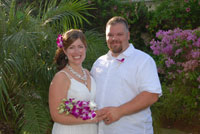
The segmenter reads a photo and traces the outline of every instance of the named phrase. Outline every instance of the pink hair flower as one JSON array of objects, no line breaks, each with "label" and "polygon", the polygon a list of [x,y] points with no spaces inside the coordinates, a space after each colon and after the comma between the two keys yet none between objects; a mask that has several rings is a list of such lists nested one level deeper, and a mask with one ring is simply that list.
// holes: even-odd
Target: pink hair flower
[{"label": "pink hair flower", "polygon": [[59,34],[57,38],[57,41],[56,42],[58,47],[61,48],[63,47],[63,38],[61,34]]}]

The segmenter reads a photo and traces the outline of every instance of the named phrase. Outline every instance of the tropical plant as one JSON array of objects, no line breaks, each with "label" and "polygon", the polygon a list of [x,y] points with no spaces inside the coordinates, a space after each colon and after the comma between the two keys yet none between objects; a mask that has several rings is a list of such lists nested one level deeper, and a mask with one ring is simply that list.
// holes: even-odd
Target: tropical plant
[{"label": "tropical plant", "polygon": [[146,25],[148,24],[149,18],[148,20],[149,15],[148,12],[148,8],[145,4],[144,1],[137,2],[135,1],[129,1],[109,0],[88,0],[88,4],[92,4],[97,8],[93,11],[89,11],[96,19],[89,18],[89,19],[92,24],[92,25],[87,26],[90,28],[90,27],[94,28],[100,32],[104,34],[105,30],[106,23],[111,17],[116,16],[121,16],[125,18],[128,22],[131,36],[130,38],[130,42],[134,44],[135,47],[140,49],[142,50],[146,50],[147,47],[146,47],[145,43],[147,43],[145,39],[144,40],[144,35],[146,35],[147,31]]},{"label": "tropical plant", "polygon": [[[41,0],[38,9],[33,6],[35,3],[28,4],[24,3],[18,3],[14,0],[1,0],[0,5],[0,51],[2,55],[0,58],[0,99],[0,114],[1,122],[5,122],[14,125],[15,133],[20,133],[39,134],[50,133],[52,123],[51,120],[48,108],[48,88],[51,80],[56,71],[53,64],[53,59],[56,47],[56,37],[58,33],[61,33],[70,28],[80,28],[83,26],[84,22],[89,23],[85,16],[91,17],[87,10],[93,9],[84,2],[73,0],[67,0],[69,1],[62,0],[58,2],[57,0]],[[89,44],[96,44],[91,40],[99,41],[96,43],[101,43],[99,36],[93,34],[89,39],[91,43]]]},{"label": "tropical plant", "polygon": [[[105,38],[104,34],[101,34],[96,31],[92,30],[88,31],[86,31],[85,34],[87,38],[87,46],[88,44],[87,53],[86,60],[84,61],[83,66],[87,68],[89,70],[90,70],[92,66],[96,59],[107,52],[108,50],[105,40]],[[97,37],[98,35],[98,39]]]}]

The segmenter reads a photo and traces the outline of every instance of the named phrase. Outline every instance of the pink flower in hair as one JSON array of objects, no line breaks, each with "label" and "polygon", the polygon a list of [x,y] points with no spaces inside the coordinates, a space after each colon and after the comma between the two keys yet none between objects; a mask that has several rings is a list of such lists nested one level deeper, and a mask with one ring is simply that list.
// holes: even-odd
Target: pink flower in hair
[{"label": "pink flower in hair", "polygon": [[63,47],[63,38],[61,34],[59,34],[57,38],[57,41],[56,42],[58,47],[61,48]]}]

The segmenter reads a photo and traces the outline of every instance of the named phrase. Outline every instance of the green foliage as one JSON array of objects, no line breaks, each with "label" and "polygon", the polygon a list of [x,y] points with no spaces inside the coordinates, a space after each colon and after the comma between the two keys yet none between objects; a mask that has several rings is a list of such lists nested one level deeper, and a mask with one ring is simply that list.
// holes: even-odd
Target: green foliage
[{"label": "green foliage", "polygon": [[154,107],[159,108],[160,113],[160,117],[169,121],[174,122],[179,120],[183,120],[185,124],[192,124],[194,120],[199,119],[199,109],[200,105],[199,103],[200,99],[199,96],[200,92],[195,88],[190,86],[184,86],[179,82],[175,80],[176,82],[174,83],[175,87],[174,87],[172,92],[170,88],[166,83],[166,86],[163,82],[162,86],[163,90],[163,95],[158,103],[156,103]]},{"label": "green foliage", "polygon": [[[20,3],[13,1],[12,2],[8,0],[0,3],[0,37],[1,35],[0,50],[1,54],[0,61],[0,68],[1,66],[0,75],[0,114],[1,122],[12,122],[10,124],[15,124],[14,129],[15,133],[43,134],[50,133],[52,124],[48,108],[48,89],[51,81],[55,73],[55,67],[53,64],[53,59],[56,49],[56,38],[58,33],[61,33],[65,30],[71,28],[80,28],[83,22],[89,23],[85,16],[92,17],[86,10],[92,9],[83,2],[71,0],[66,2],[60,0],[60,5],[56,0],[46,1],[41,1],[40,9],[38,9],[33,6],[35,3],[28,4],[24,3]],[[93,41],[101,42],[98,36],[93,35],[90,39],[90,43],[95,45]],[[57,29],[59,27],[63,29]]]},{"label": "green foliage", "polygon": [[105,31],[106,22],[112,17],[115,16],[121,16],[127,19],[128,23],[129,23],[129,27],[131,35],[130,42],[134,44],[135,47],[145,51],[148,51],[148,49],[145,44],[147,43],[147,38],[146,38],[148,35],[146,27],[147,23],[148,25],[149,18],[148,20],[149,14],[148,9],[144,2],[145,1],[139,2],[124,1],[114,0],[90,0],[89,3],[89,4],[93,4],[96,9],[96,10],[89,12],[97,19],[90,19],[90,23],[91,21],[92,25],[87,27],[94,29],[93,28],[98,31],[104,33]]},{"label": "green foliage", "polygon": [[182,30],[178,28],[177,29],[166,31],[159,30],[156,34],[157,40],[153,39],[150,43],[154,54],[161,56],[160,61],[158,65],[160,74],[163,75],[162,79],[163,93],[163,97],[161,97],[160,106],[160,113],[162,118],[167,119],[171,121],[184,120],[184,123],[189,125],[195,120],[200,118],[199,112],[200,110],[200,96],[199,98],[200,92],[199,88],[200,78],[199,66],[200,60],[199,56],[200,54],[200,43],[199,45],[200,35],[199,37],[200,30],[199,28],[192,30]]},{"label": "green foliage", "polygon": [[[46,106],[44,109],[44,105],[46,104],[41,103],[42,101],[37,94],[32,94],[34,95],[28,94],[27,95],[32,95],[32,98],[24,98],[23,102],[25,102],[24,105],[24,110],[23,119],[25,120],[21,120],[21,122],[19,124],[23,121],[23,124],[27,124],[22,126],[20,133],[25,134],[23,133],[34,134],[42,134],[47,133],[49,127],[51,123],[50,121],[49,114],[49,110]],[[26,100],[29,99],[31,100]]]},{"label": "green foliage", "polygon": [[160,5],[156,7],[155,11],[152,12],[152,15],[150,19],[149,28],[148,28],[151,33],[154,34],[160,29],[165,30],[174,29],[178,27],[182,29],[194,29],[198,27],[200,23],[200,18],[199,14],[200,10],[200,1],[198,0],[162,0],[162,2],[159,1],[161,0],[154,0],[159,3],[157,4]]},{"label": "green foliage", "polygon": [[[31,133],[44,134],[50,133],[52,124],[48,110],[48,89],[50,82],[56,71],[55,67],[52,63],[56,48],[56,38],[58,33],[62,33],[68,29],[73,28],[79,28],[84,29],[87,39],[88,47],[86,60],[82,65],[90,70],[93,63],[99,56],[106,53],[108,49],[106,45],[104,34],[98,34],[105,32],[105,25],[108,20],[115,15],[125,17],[130,25],[131,39],[135,47],[152,54],[152,53],[146,45],[159,29],[166,30],[178,27],[184,29],[193,29],[198,27],[200,23],[199,13],[200,11],[199,0],[166,0],[158,1],[158,6],[150,12],[144,2],[134,2],[114,0],[91,0],[87,1],[71,0],[40,0],[36,1],[32,0],[0,0],[0,90],[0,122],[7,122],[7,124],[12,124],[16,134],[19,133]],[[159,133],[159,121],[162,117],[173,121],[182,118],[186,121],[191,118],[200,118],[198,113],[200,105],[199,90],[195,87],[199,86],[194,81],[198,74],[190,72],[185,86],[180,80],[186,78],[182,75],[173,80],[167,80],[165,74],[159,74],[162,82],[163,91],[163,95],[157,103],[152,106],[155,133]],[[164,63],[163,56],[153,56],[158,64]],[[169,92],[171,88],[173,88],[173,92]],[[88,29],[94,29],[89,32]]]},{"label": "green foliage", "polygon": [[[50,1],[46,1],[45,6],[44,8],[39,8],[43,10],[41,10],[39,16],[42,20],[44,25],[49,24],[49,23],[52,24],[53,22],[53,26],[60,31],[65,31],[71,29],[73,26],[73,28],[77,28],[83,26],[83,21],[84,21],[88,23],[90,22],[83,16],[92,16],[86,11],[93,9],[85,2],[80,1],[76,0],[67,0],[69,1],[61,0],[58,4],[56,0],[52,0]],[[58,25],[59,24],[61,25]]]},{"label": "green foliage", "polygon": [[88,44],[86,59],[83,64],[83,66],[87,68],[89,70],[90,70],[92,66],[96,59],[102,55],[103,54],[107,53],[108,49],[105,41],[105,36],[102,34],[98,34],[100,33],[93,31],[95,30],[89,30],[91,31],[86,31],[85,33],[87,40],[87,46]]}]

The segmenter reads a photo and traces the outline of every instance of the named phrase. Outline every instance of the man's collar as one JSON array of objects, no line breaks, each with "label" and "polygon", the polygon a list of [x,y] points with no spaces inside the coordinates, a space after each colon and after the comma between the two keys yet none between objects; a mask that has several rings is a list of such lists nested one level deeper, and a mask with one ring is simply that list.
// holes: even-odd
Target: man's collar
[{"label": "man's collar", "polygon": [[[126,56],[127,57],[131,55],[134,51],[135,48],[134,47],[132,43],[130,43],[129,46],[122,54]],[[121,54],[120,53],[120,55],[121,55]]]},{"label": "man's collar", "polygon": [[[128,48],[126,50],[116,57],[117,58],[124,58],[129,56],[133,53],[135,48],[134,47],[132,43],[130,43]],[[116,58],[112,56],[112,52],[109,50],[107,54],[108,61],[109,60],[114,59]]]}]

